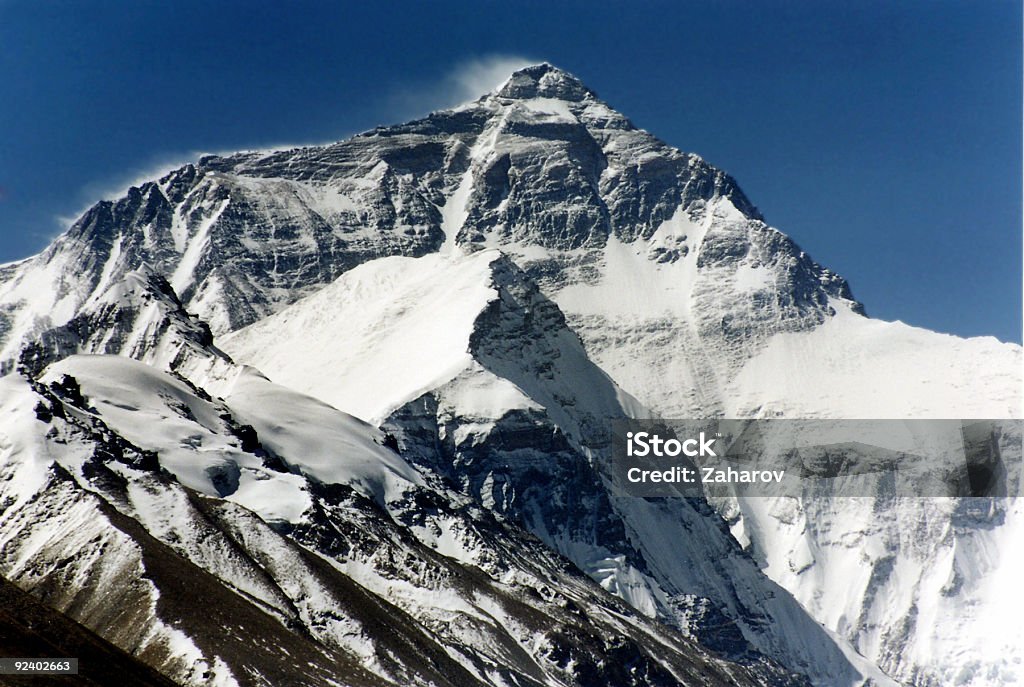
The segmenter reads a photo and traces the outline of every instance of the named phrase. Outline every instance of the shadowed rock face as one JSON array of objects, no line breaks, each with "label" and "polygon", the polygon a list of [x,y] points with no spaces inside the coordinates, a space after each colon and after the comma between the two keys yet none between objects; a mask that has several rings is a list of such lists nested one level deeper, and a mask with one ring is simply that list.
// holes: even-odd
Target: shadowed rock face
[{"label": "shadowed rock face", "polygon": [[0,577],[0,656],[31,658],[78,658],[79,668],[77,675],[18,676],[4,675],[4,684],[14,687],[45,684],[58,686],[115,687],[129,683],[141,687],[174,687],[175,683],[138,659],[125,652],[93,632]]}]

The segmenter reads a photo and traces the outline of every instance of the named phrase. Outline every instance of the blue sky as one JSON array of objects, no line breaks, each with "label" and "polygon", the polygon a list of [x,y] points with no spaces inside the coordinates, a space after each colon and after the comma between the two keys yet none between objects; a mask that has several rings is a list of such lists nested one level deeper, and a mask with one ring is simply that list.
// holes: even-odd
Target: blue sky
[{"label": "blue sky", "polygon": [[335,140],[380,124],[397,122],[464,99],[499,67],[521,60],[547,60],[574,73],[635,123],[681,149],[694,152],[732,174],[773,225],[793,236],[817,260],[848,278],[871,315],[963,335],[994,335],[1003,340],[1021,341],[1022,228],[1021,213],[1021,3],[1001,0],[905,2],[539,2],[394,3],[276,2],[65,2],[0,0],[0,263],[38,252],[60,229],[59,220],[151,171],[192,158],[196,152]]}]

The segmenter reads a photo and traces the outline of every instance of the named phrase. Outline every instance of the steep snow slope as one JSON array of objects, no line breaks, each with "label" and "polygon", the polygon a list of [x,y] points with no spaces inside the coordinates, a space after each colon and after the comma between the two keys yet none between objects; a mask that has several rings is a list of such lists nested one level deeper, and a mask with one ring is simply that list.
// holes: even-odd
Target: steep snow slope
[{"label": "steep snow slope", "polygon": [[1001,343],[993,338],[963,339],[893,322],[866,319],[837,307],[837,315],[812,331],[782,334],[773,337],[765,348],[749,360],[725,386],[728,416],[763,416],[871,418],[1024,418],[1021,367],[1023,361],[1020,347]]},{"label": "steep snow slope", "polygon": [[[161,466],[171,472],[181,484],[204,494],[226,496],[270,520],[262,511],[276,500],[294,497],[308,505],[308,496],[300,494],[303,480],[294,480],[264,466],[264,459],[242,446],[247,436],[232,424],[235,413],[233,407],[199,397],[192,386],[148,365],[114,356],[71,356],[49,366],[40,381],[51,383],[69,374],[79,381],[96,412],[127,441],[158,453]],[[404,489],[424,483],[417,472],[392,451],[382,446],[383,434],[367,424],[309,398],[273,385],[252,368],[240,369],[226,394],[228,400],[237,398],[244,419],[255,419],[262,446],[277,454],[297,457],[287,466],[322,483],[350,485],[366,497],[382,503],[400,497]],[[318,428],[315,437],[302,428],[307,425]],[[273,489],[257,486],[273,478]],[[297,505],[292,507],[297,516],[305,510]],[[239,493],[253,497],[242,501]]]},{"label": "steep snow slope", "polygon": [[807,497],[800,499],[748,499],[722,506],[732,516],[736,535],[750,541],[750,551],[763,563],[765,572],[796,596],[812,615],[848,638],[863,654],[876,657],[882,668],[911,685],[993,685],[1018,683],[1021,663],[1020,592],[1008,586],[1008,579],[1020,580],[1024,570],[1014,542],[1021,532],[1021,499],[969,498],[956,499],[904,498],[881,502],[877,499]]},{"label": "steep snow slope", "polygon": [[198,360],[208,367],[214,358],[229,367],[230,360],[212,345],[212,336],[209,325],[186,311],[170,284],[145,264],[138,269],[127,273],[121,280],[108,284],[105,290],[94,295],[66,324],[44,330],[18,355],[18,365],[38,374],[48,363],[79,352],[122,354],[163,369],[172,370]]},{"label": "steep snow slope", "polygon": [[[276,381],[303,393],[310,393],[333,406],[378,424],[394,409],[430,389],[450,381],[472,363],[467,344],[476,316],[495,295],[489,286],[490,264],[499,256],[486,252],[460,261],[457,256],[432,255],[417,259],[393,257],[373,261],[350,271],[306,300],[302,309],[290,309],[252,326],[245,335],[229,335],[220,342],[233,354],[271,375]],[[481,394],[483,402],[496,403],[501,401],[492,390]],[[514,397],[515,389],[508,389],[504,395]]]}]

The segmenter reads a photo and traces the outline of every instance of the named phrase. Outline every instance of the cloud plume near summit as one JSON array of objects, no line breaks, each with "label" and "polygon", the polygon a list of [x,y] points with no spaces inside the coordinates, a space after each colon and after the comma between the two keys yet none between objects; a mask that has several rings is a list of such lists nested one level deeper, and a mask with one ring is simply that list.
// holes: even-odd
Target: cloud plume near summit
[{"label": "cloud plume near summit", "polygon": [[512,73],[527,66],[543,62],[543,58],[533,58],[520,55],[492,54],[468,58],[456,63],[441,77],[433,81],[407,86],[397,91],[393,97],[394,108],[407,116],[418,116],[434,110],[450,108],[472,101],[500,86]]}]

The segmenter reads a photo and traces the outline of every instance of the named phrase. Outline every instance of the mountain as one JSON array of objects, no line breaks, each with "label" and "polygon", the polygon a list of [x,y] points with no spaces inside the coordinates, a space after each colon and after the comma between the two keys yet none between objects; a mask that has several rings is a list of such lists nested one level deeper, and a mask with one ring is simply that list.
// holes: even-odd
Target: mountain
[{"label": "mountain", "polygon": [[[182,683],[215,679],[256,684],[299,667],[310,685],[326,679],[331,661],[352,666],[351,679],[416,684],[442,680],[552,684],[690,684],[701,671],[723,682],[845,684],[1001,684],[1019,676],[1024,642],[1005,596],[1024,568],[1008,544],[1022,520],[1016,499],[639,499],[617,496],[607,485],[608,421],[628,417],[1021,417],[1021,348],[989,339],[962,339],[868,318],[844,280],[819,264],[765,220],[728,175],[638,129],[574,77],[544,63],[524,69],[475,102],[325,146],[206,157],[93,207],[39,256],[0,267],[0,372],[6,373],[0,456],[9,473],[0,528],[12,544],[0,573],[39,596],[53,588],[54,606]],[[96,539],[123,554],[129,571],[109,572],[103,557],[61,578],[71,525],[62,503],[80,503]],[[169,600],[131,619],[90,616],[95,579],[112,574],[142,597]],[[225,614],[211,623],[172,579],[194,573]],[[264,637],[288,647],[288,660],[259,655],[242,638]],[[213,640],[210,627],[232,616],[247,619],[233,642]],[[546,580],[521,606],[519,579]],[[557,628],[538,636],[540,617]]]}]

